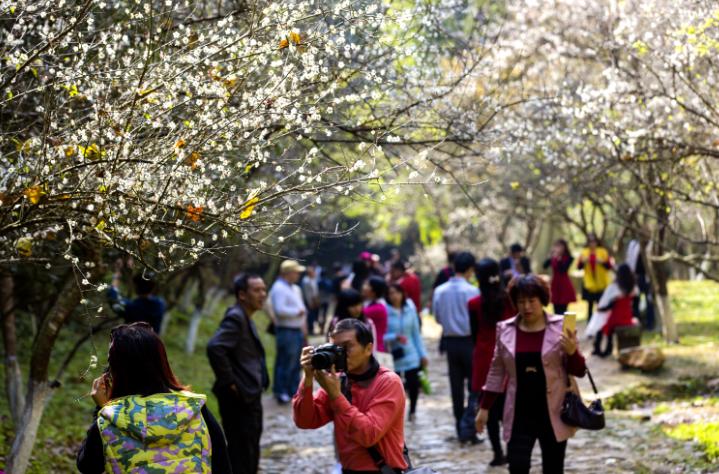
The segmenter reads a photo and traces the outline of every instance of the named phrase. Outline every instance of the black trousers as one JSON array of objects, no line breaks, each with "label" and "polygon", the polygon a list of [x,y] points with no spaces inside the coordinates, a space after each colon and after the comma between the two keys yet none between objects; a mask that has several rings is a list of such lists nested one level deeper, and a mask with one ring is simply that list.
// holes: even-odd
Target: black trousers
[{"label": "black trousers", "polygon": [[499,458],[503,456],[503,452],[500,434],[500,422],[502,421],[504,408],[505,398],[505,394],[500,394],[496,399],[489,411],[489,415],[487,423],[487,430],[489,438],[495,458]]},{"label": "black trousers", "polygon": [[260,455],[260,440],[263,427],[263,412],[261,398],[251,403],[244,403],[231,392],[223,390],[220,394],[216,392],[223,427],[228,446],[228,451],[233,474],[256,474],[258,471]]},{"label": "black trousers", "polygon": [[542,471],[546,474],[564,474],[564,461],[567,441],[557,442],[550,422],[547,418],[543,423],[517,419],[513,425],[512,434],[507,447],[510,474],[526,474],[530,472],[531,462],[531,456],[535,441],[539,440],[542,458]]},{"label": "black trousers", "polygon": [[557,315],[561,315],[565,313],[569,305],[567,304],[553,304],[554,309],[554,313]]},{"label": "black trousers", "polygon": [[416,410],[420,387],[419,374],[420,368],[418,368],[407,370],[401,373],[397,372],[403,379],[405,391],[408,393],[410,402],[410,414],[414,414]]},{"label": "black trousers", "polygon": [[445,346],[447,355],[453,412],[457,425],[462,417],[465,409],[465,386],[467,391],[471,390],[473,344],[471,336],[465,337],[445,337]]}]

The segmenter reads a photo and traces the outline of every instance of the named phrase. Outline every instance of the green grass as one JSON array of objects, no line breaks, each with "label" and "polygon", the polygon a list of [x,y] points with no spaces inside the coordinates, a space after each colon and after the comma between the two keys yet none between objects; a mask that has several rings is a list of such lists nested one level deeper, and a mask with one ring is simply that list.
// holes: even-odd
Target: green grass
[{"label": "green grass", "polygon": [[[719,344],[719,283],[711,281],[670,281],[669,286],[670,302],[682,344],[692,346],[704,344]],[[649,337],[658,338],[657,334]]]},{"label": "green grass", "polygon": [[665,433],[673,438],[681,440],[690,440],[699,444],[704,451],[709,462],[719,461],[719,422],[697,422],[699,423],[682,424],[672,427],[668,427],[664,429]]},{"label": "green grass", "polygon": [[[75,455],[92,420],[94,404],[90,398],[76,399],[89,391],[92,380],[100,374],[104,365],[109,337],[109,331],[94,336],[94,342],[97,348],[98,368],[89,372],[84,379],[81,375],[87,370],[90,357],[93,353],[91,344],[86,344],[79,352],[67,371],[61,387],[56,390],[44,413],[28,472],[32,474],[62,473],[75,472]],[[193,391],[208,394],[208,407],[219,418],[215,396],[211,392],[214,376],[206,356],[205,349],[208,340],[214,333],[230,300],[218,308],[217,313],[205,318],[201,323],[194,354],[189,355],[184,352],[185,341],[189,320],[187,316],[173,311],[164,340],[173,371],[183,383],[190,385]],[[4,465],[4,459],[9,450],[13,432],[8,413],[7,401],[3,393],[0,399],[0,467]],[[257,326],[268,357],[268,366],[271,376],[274,363],[275,343],[273,337],[265,332],[269,320],[265,314],[259,312],[253,318]],[[69,327],[64,329],[55,352],[54,362],[58,364],[81,331],[81,327]],[[4,380],[4,369],[0,364],[0,380]],[[26,356],[29,347],[25,344],[21,349]],[[23,374],[27,374],[26,366]]]}]

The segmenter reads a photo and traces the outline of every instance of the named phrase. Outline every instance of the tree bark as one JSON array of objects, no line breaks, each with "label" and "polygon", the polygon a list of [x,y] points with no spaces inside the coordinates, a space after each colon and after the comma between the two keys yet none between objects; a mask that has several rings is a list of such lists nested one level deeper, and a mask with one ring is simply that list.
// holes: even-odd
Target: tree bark
[{"label": "tree bark", "polygon": [[66,281],[53,307],[40,326],[37,336],[33,345],[27,395],[20,425],[18,429],[9,455],[7,459],[7,474],[21,474],[26,471],[36,438],[38,428],[47,402],[52,394],[51,386],[48,381],[49,362],[55,342],[61,329],[65,324],[75,308],[79,305],[81,293],[73,274],[69,273],[66,277]]},{"label": "tree bark", "polygon": [[24,403],[22,383],[22,374],[17,356],[17,343],[15,319],[14,282],[12,275],[4,272],[0,277],[0,310],[2,314],[3,343],[5,351],[5,375],[6,379],[5,388],[12,420],[17,430],[20,426],[21,418],[24,407]]}]

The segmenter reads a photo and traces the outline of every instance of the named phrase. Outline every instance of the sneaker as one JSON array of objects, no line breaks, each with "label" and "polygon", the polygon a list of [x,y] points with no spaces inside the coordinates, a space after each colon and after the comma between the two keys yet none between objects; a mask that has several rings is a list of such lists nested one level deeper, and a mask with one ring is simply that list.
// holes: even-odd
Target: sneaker
[{"label": "sneaker", "polygon": [[508,460],[504,455],[496,456],[496,454],[494,458],[489,464],[490,467],[495,467],[504,465],[508,463]]},{"label": "sneaker", "polygon": [[283,405],[287,404],[291,401],[291,397],[289,395],[285,394],[281,394],[276,396],[276,401],[277,399],[278,404]]}]

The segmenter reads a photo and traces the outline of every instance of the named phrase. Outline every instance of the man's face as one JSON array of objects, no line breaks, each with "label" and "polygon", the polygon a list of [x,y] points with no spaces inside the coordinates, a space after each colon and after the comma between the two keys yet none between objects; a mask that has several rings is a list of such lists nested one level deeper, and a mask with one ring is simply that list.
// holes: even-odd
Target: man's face
[{"label": "man's face", "polygon": [[299,271],[289,271],[284,273],[283,277],[290,283],[296,283],[299,281],[300,273]]},{"label": "man's face", "polygon": [[353,373],[357,374],[361,373],[368,363],[372,354],[373,348],[372,342],[363,347],[357,340],[356,335],[356,331],[352,330],[335,334],[331,338],[333,344],[343,347],[347,355],[347,369],[348,373]]},{"label": "man's face", "polygon": [[247,291],[238,291],[238,298],[243,305],[248,309],[254,312],[262,308],[264,305],[267,295],[267,290],[264,281],[260,278],[251,278],[248,282],[248,286]]},{"label": "man's face", "polygon": [[398,280],[403,276],[403,272],[400,270],[395,268],[391,268],[390,273],[391,278],[394,280]]}]

